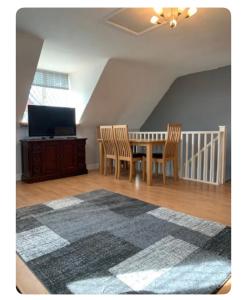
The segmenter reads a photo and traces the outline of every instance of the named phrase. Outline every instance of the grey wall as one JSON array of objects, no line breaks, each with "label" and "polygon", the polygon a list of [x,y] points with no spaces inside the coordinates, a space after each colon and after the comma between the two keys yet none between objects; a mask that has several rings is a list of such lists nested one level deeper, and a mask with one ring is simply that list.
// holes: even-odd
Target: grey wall
[{"label": "grey wall", "polygon": [[184,130],[217,130],[219,125],[225,125],[227,128],[227,151],[226,174],[226,180],[231,178],[231,66],[227,66],[221,68],[188,75],[177,78],[155,108],[148,118],[141,127],[141,130],[146,131],[152,131],[165,130],[168,122],[178,122],[182,124]]}]

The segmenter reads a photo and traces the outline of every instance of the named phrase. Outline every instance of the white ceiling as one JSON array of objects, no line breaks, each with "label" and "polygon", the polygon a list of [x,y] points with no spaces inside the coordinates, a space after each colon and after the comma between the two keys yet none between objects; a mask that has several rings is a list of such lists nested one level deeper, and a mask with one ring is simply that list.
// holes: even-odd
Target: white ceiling
[{"label": "white ceiling", "polygon": [[224,8],[200,8],[197,14],[190,19],[182,20],[174,30],[165,25],[159,27],[140,36],[135,36],[104,22],[116,9],[109,8],[23,8],[17,12],[17,28],[34,34],[44,39],[44,44],[39,63],[39,68],[49,69],[66,72],[74,72],[80,70],[85,62],[90,63],[98,60],[114,58],[119,59],[126,59],[164,67],[169,72],[175,73],[177,77],[182,75],[227,65],[231,63],[230,32],[230,13]]}]

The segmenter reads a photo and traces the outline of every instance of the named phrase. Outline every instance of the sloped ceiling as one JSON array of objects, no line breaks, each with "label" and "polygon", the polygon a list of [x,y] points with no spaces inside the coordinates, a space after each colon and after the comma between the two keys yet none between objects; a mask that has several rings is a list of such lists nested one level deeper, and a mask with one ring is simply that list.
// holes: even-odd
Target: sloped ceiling
[{"label": "sloped ceiling", "polygon": [[125,60],[115,59],[108,60],[108,62],[97,84],[81,119],[82,126],[94,126],[102,124],[124,124],[127,122],[129,128],[138,129],[145,119],[147,115],[149,115],[153,108],[163,95],[164,90],[168,89],[175,78],[174,74],[168,73],[162,68],[147,64]]},{"label": "sloped ceiling", "polygon": [[70,86],[74,96],[78,99],[80,99],[81,107],[81,111],[84,111],[88,103],[100,77],[101,77],[103,71],[108,61],[107,59],[99,58],[92,61],[88,61],[84,63],[82,68],[78,71],[76,72],[70,73]]},{"label": "sloped ceiling", "polygon": [[31,34],[20,31],[17,31],[16,36],[16,95],[17,99],[16,104],[16,119],[18,123],[21,119],[26,106],[29,93],[33,79],[38,63],[43,43],[43,40],[40,38]]}]

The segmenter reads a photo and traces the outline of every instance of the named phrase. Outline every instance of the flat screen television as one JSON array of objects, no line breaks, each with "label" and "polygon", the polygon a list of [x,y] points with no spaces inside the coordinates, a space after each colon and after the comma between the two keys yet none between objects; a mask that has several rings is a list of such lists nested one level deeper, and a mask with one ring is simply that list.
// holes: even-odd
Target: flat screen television
[{"label": "flat screen television", "polygon": [[31,137],[46,137],[67,136],[76,136],[75,112],[75,108],[44,106],[28,105],[28,113],[29,135]]}]

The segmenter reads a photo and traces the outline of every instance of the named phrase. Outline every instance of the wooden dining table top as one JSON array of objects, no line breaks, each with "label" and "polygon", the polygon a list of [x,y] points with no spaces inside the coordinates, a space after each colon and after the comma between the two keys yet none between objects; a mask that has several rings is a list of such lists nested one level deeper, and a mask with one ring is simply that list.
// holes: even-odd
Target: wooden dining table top
[{"label": "wooden dining table top", "polygon": [[[143,144],[143,145],[150,144],[161,145],[165,143],[166,141],[165,139],[161,140],[157,140],[141,139],[129,139],[130,144],[136,144],[140,145]],[[97,139],[98,142],[102,142],[102,139],[98,138],[100,139]]]}]

